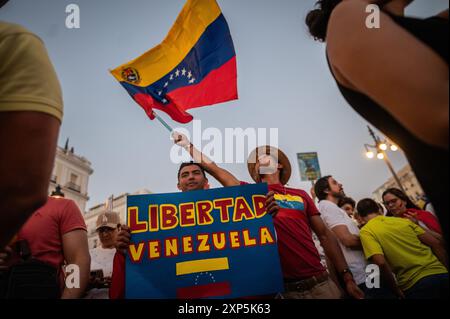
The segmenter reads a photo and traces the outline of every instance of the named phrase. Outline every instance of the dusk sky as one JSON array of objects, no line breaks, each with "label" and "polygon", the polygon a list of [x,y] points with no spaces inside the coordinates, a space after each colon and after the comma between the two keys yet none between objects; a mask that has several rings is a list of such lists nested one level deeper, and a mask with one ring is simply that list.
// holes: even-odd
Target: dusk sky
[{"label": "dusk sky", "polygon": [[[112,194],[116,196],[143,188],[159,193],[176,191],[178,165],[170,161],[169,153],[172,146],[167,130],[156,121],[151,121],[108,71],[142,54],[163,40],[184,5],[185,0],[84,0],[74,1],[52,0],[11,0],[0,12],[0,19],[23,25],[41,37],[45,43],[61,83],[64,97],[64,117],[59,137],[59,145],[63,146],[67,137],[77,154],[86,157],[92,164],[94,172],[89,181],[87,208],[103,202]],[[346,193],[356,199],[367,197],[391,176],[383,161],[365,158],[364,143],[372,143],[366,127],[367,123],[344,101],[327,67],[324,45],[313,41],[307,32],[303,19],[316,2],[311,0],[217,0],[229,25],[235,47],[238,65],[239,100],[188,111],[201,122],[203,128],[214,127],[224,132],[225,128],[278,128],[280,148],[289,156],[293,169],[289,185],[309,190],[310,183],[301,182],[296,157],[297,152],[318,152],[322,175],[331,174],[344,185]],[[448,0],[421,0],[413,3],[407,11],[408,15],[423,17],[432,15],[448,7]],[[81,12],[81,29],[67,29],[65,7],[71,3],[78,4]],[[251,181],[244,163],[221,165],[245,181]],[[407,164],[402,152],[389,153],[396,170]],[[173,127],[181,126],[160,112],[161,116]],[[211,186],[215,188],[219,184],[211,178]],[[183,126],[191,130],[192,123]]]}]

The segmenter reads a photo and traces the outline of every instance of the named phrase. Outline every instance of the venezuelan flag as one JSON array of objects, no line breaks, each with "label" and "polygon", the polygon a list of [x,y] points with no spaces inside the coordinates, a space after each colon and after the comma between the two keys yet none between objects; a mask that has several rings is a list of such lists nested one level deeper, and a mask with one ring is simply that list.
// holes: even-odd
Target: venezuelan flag
[{"label": "venezuelan flag", "polygon": [[186,110],[193,108],[215,104],[231,100],[237,99],[237,81],[236,56],[228,25],[218,5],[215,0],[188,0],[168,34],[161,44],[148,51],[136,59],[122,65],[111,71],[112,75],[116,78],[132,97],[145,111],[150,118],[154,120],[153,109],[164,111],[174,120],[183,123],[190,122],[193,118]]},{"label": "venezuelan flag", "polygon": [[289,195],[290,194],[285,195],[281,194],[275,194],[274,198],[280,207],[281,208],[290,209],[294,209],[303,211],[304,209],[304,203],[303,199],[299,196]]}]

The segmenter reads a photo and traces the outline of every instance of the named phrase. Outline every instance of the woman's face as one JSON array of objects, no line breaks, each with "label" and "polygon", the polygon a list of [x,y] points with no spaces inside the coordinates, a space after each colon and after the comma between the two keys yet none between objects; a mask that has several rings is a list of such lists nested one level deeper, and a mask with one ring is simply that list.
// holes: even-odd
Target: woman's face
[{"label": "woman's face", "polygon": [[406,211],[406,201],[405,201],[394,195],[390,193],[387,193],[383,198],[384,204],[388,210],[390,212],[395,216],[399,216],[403,215]]}]

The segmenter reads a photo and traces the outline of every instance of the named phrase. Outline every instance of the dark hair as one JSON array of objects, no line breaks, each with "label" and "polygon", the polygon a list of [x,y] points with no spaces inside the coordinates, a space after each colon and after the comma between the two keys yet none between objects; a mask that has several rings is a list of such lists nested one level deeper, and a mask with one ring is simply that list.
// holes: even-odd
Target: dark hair
[{"label": "dark hair", "polygon": [[391,194],[397,197],[406,202],[406,208],[409,209],[413,208],[414,209],[419,209],[404,192],[397,188],[389,188],[383,192],[382,197],[383,202],[384,200],[385,195],[390,194]]},{"label": "dark hair", "polygon": [[354,209],[356,205],[355,199],[354,201],[353,199],[349,197],[345,197],[341,199],[340,199],[338,203],[338,206],[341,207],[347,204],[350,204],[353,208]]},{"label": "dark hair", "polygon": [[377,202],[372,199],[368,198],[367,198],[360,200],[357,205],[357,211],[359,216],[361,217],[365,217],[370,214],[374,213],[378,213],[380,208]]},{"label": "dark hair", "polygon": [[314,191],[319,201],[322,200],[326,199],[327,195],[327,194],[325,191],[331,187],[329,187],[329,183],[328,179],[332,177],[331,175],[328,175],[321,178],[315,183],[314,187]]},{"label": "dark hair", "polygon": [[331,14],[334,9],[342,0],[320,0],[315,3],[316,8],[308,13],[306,17],[305,22],[309,29],[310,34],[317,40],[324,42],[326,38],[328,24]]},{"label": "dark hair", "polygon": [[178,180],[180,178],[180,174],[182,169],[185,167],[194,165],[199,167],[204,177],[206,178],[206,176],[204,168],[198,163],[191,161],[189,162],[185,162],[180,165],[177,176],[178,176]]}]

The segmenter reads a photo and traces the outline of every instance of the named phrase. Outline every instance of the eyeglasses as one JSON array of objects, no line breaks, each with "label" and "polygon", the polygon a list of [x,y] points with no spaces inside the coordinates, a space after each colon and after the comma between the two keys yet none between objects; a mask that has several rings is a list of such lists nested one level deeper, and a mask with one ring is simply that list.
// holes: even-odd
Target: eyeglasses
[{"label": "eyeglasses", "polygon": [[385,201],[384,204],[386,206],[390,206],[396,203],[399,199],[400,198],[394,198],[396,199],[392,199],[388,201]]}]

